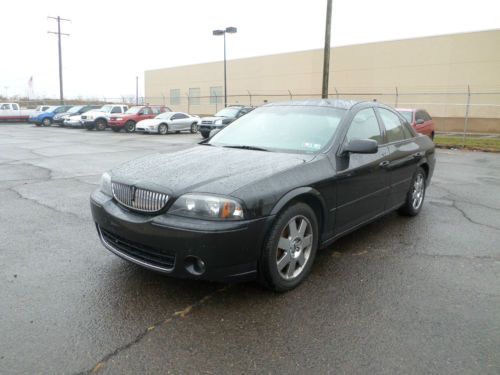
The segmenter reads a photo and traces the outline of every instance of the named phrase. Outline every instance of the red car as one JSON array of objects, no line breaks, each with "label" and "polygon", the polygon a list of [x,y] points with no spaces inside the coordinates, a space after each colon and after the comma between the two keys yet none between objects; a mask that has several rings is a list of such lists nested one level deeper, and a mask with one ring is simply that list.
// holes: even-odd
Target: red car
[{"label": "red car", "polygon": [[108,125],[113,131],[118,132],[122,129],[125,129],[126,132],[134,132],[136,127],[136,123],[142,120],[149,119],[153,118],[159,114],[165,112],[171,112],[170,108],[163,106],[150,105],[152,106],[134,106],[127,110],[125,113],[117,115],[111,116],[108,121]]},{"label": "red car", "polygon": [[435,133],[435,126],[434,122],[432,118],[428,113],[428,112],[422,109],[405,109],[399,108],[395,110],[397,110],[411,125],[417,132],[429,136],[433,141]]}]

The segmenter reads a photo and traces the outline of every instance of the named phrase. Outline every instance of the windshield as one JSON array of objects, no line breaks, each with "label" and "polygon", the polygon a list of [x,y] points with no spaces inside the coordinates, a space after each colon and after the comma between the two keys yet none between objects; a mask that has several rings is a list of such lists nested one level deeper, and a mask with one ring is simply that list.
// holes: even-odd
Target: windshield
[{"label": "windshield", "polygon": [[102,106],[99,110],[99,111],[104,112],[111,112],[111,111],[113,107],[112,105],[106,105]]},{"label": "windshield", "polygon": [[222,147],[237,146],[245,146],[249,148],[260,148],[272,151],[277,151],[299,153],[316,153],[324,149],[336,133],[338,126],[346,111],[342,109],[314,106],[283,106],[261,107],[238,119],[215,135],[209,142],[209,144]]},{"label": "windshield", "polygon": [[218,117],[235,117],[241,108],[224,108],[216,113],[215,116]]},{"label": "windshield", "polygon": [[129,114],[136,114],[144,107],[140,106],[134,106],[130,108],[124,113]]},{"label": "windshield", "polygon": [[81,110],[84,106],[80,105],[81,106],[75,106],[70,108],[68,111],[69,114],[73,114],[76,113]]},{"label": "windshield", "polygon": [[157,119],[168,119],[174,114],[176,113],[169,112],[165,112],[160,114],[155,117]]},{"label": "windshield", "polygon": [[411,124],[413,121],[413,112],[411,111],[397,111]]}]

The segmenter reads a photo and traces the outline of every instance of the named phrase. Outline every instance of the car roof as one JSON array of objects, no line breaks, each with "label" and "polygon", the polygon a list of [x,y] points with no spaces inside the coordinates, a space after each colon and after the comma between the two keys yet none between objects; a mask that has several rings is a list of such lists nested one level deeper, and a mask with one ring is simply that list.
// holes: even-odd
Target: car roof
[{"label": "car roof", "polygon": [[352,100],[336,99],[332,100],[328,99],[308,99],[306,100],[295,100],[280,102],[271,103],[264,105],[264,107],[283,106],[305,106],[328,107],[344,109],[351,109],[354,105],[360,102]]}]

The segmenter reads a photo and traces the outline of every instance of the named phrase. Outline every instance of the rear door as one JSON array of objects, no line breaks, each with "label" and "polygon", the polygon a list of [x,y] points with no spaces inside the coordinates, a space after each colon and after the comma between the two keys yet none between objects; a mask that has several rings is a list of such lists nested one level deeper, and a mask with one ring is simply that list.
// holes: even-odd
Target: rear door
[{"label": "rear door", "polygon": [[335,219],[335,234],[341,234],[365,222],[382,213],[385,209],[389,186],[389,176],[385,165],[387,161],[388,151],[380,124],[373,108],[369,107],[358,111],[353,117],[343,141],[343,146],[353,139],[375,139],[379,144],[378,152],[374,154],[343,154],[339,155],[340,162],[337,171],[337,203]]},{"label": "rear door", "polygon": [[386,209],[392,209],[397,207],[404,203],[406,195],[409,190],[412,178],[416,170],[419,160],[424,156],[420,149],[419,145],[414,141],[414,135],[409,129],[405,129],[406,124],[403,121],[396,113],[386,108],[379,107],[377,111],[384,127],[388,145],[388,163],[387,167],[390,177],[390,192],[387,204]]}]

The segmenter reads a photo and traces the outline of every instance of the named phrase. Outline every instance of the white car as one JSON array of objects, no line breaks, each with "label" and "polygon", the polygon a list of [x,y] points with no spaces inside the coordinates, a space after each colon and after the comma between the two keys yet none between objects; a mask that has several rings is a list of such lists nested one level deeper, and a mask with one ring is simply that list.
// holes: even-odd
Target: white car
[{"label": "white car", "polygon": [[190,131],[192,133],[196,133],[198,129],[199,116],[189,114],[182,112],[164,112],[152,119],[143,120],[138,122],[136,126],[136,131],[148,133],[156,133],[164,135],[170,132]]}]

